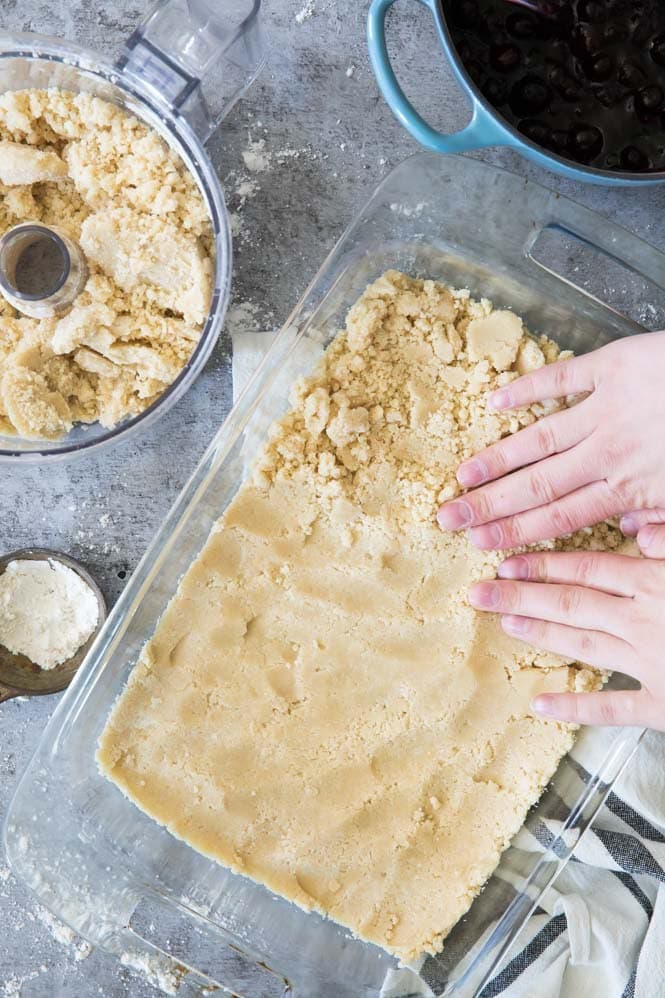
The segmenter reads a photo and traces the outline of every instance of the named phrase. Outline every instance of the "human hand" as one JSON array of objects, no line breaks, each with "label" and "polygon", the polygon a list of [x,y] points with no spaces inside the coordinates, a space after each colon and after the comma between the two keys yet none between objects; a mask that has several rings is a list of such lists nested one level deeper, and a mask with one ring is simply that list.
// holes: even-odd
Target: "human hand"
[{"label": "human hand", "polygon": [[440,507],[437,518],[442,529],[454,530],[469,527],[470,540],[480,548],[510,548],[558,537],[617,515],[632,513],[622,524],[626,533],[634,533],[646,522],[665,522],[665,331],[618,340],[594,352],[543,367],[520,378],[493,394],[489,402],[497,410],[517,408],[548,399],[583,393],[591,393],[571,408],[560,410],[484,450],[458,468],[459,484],[474,490]]},{"label": "human hand", "polygon": [[640,681],[640,690],[579,693],[544,693],[533,699],[532,710],[552,718],[583,724],[647,726],[665,732],[665,669],[663,665],[665,584],[665,526],[647,525],[636,536],[645,559],[609,553],[573,552],[535,552],[509,557],[499,567],[497,581],[477,583],[469,593],[473,607],[501,614],[502,627],[509,634],[532,645],[603,670],[619,671]]}]

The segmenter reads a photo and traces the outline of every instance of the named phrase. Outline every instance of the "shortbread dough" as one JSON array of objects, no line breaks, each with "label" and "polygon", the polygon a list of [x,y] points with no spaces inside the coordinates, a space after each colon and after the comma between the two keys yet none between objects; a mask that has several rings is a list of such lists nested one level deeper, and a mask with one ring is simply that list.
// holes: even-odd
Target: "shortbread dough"
[{"label": "shortbread dough", "polygon": [[[142,809],[196,849],[308,909],[315,908],[403,959],[439,950],[447,933],[469,907],[573,740],[574,727],[531,715],[529,702],[537,692],[596,689],[603,681],[598,672],[533,649],[505,635],[493,615],[478,613],[467,602],[469,584],[494,575],[502,554],[476,550],[463,534],[443,533],[434,523],[438,503],[457,494],[456,467],[480,448],[559,406],[554,402],[513,413],[490,412],[485,404],[490,391],[561,355],[551,340],[530,338],[518,317],[435,283],[390,271],[374,282],[357,302],[312,377],[295,386],[292,410],[276,424],[251,479],[242,486],[188,572],[145,649],[102,734],[98,755],[100,768]],[[616,548],[621,534],[607,523],[567,540],[567,547]]]},{"label": "shortbread dough", "polygon": [[0,296],[0,433],[51,439],[63,437],[75,423],[99,422],[107,428],[148,408],[180,373],[200,337],[211,299],[213,244],[210,220],[199,188],[181,160],[152,129],[117,106],[86,94],[51,89],[8,92],[0,95],[0,235],[16,224],[34,220],[59,228],[82,247],[90,275],[85,287],[66,314],[40,321],[20,315]]}]

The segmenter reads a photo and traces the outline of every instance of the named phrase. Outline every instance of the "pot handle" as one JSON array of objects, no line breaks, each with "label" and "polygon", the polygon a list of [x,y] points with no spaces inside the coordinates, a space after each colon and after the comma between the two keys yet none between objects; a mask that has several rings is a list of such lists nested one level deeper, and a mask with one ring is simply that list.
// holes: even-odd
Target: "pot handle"
[{"label": "pot handle", "polygon": [[[486,146],[507,144],[509,140],[490,113],[478,102],[472,99],[472,117],[467,126],[460,131],[449,135],[441,133],[426,122],[406,97],[394,73],[387,50],[385,35],[385,21],[387,13],[395,0],[373,0],[368,13],[367,33],[370,58],[379,88],[395,116],[411,135],[426,148],[440,153],[457,153]],[[418,0],[434,14],[436,0]]]},{"label": "pot handle", "polygon": [[159,0],[127,41],[117,66],[124,76],[136,80],[143,90],[148,89],[155,103],[166,107],[171,113],[185,117],[201,139],[206,141],[223,118],[252,83],[264,65],[265,53],[260,21],[261,0]]}]

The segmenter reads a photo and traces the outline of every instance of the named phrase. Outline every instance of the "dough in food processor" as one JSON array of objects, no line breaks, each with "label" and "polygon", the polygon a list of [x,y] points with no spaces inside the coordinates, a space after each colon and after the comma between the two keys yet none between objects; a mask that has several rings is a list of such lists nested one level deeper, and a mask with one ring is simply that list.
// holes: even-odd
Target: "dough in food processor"
[{"label": "dough in food processor", "polygon": [[[597,689],[604,677],[590,668],[532,648],[504,633],[495,616],[473,610],[466,596],[472,582],[494,576],[503,553],[476,550],[462,533],[443,533],[434,522],[438,504],[459,491],[455,475],[460,462],[492,442],[531,423],[560,404],[534,405],[514,413],[487,410],[487,395],[525,371],[565,356],[548,338],[532,339],[517,316],[438,284],[389,271],[366,289],[311,377],[295,385],[291,410],[274,425],[251,478],[242,485],[182,581],[128,680],[101,736],[98,758],[101,769],[138,806],[196,849],[307,909],[316,909],[405,960],[440,949],[448,932],[470,906],[574,739],[574,726],[533,716],[528,705],[538,692]],[[605,523],[550,547],[614,548],[622,541],[619,530]]]},{"label": "dough in food processor", "polygon": [[84,289],[64,315],[37,320],[21,316],[0,296],[0,432],[31,438],[59,439],[76,424],[96,421],[108,428],[150,406],[176,378],[189,359],[203,329],[212,296],[213,238],[209,215],[196,182],[176,153],[149,126],[115,105],[89,95],[52,89],[8,92],[0,95],[0,235],[18,223],[33,221],[56,227],[82,246],[90,274]]}]

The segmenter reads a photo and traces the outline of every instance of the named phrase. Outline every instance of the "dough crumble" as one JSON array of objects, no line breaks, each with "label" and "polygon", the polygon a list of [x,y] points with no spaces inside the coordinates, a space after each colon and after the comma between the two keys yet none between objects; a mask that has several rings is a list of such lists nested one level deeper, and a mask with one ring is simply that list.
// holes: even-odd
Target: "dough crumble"
[{"label": "dough crumble", "polygon": [[[107,722],[97,755],[100,767],[136,804],[192,847],[304,907],[318,910],[404,960],[440,949],[447,934],[472,903],[572,742],[575,727],[532,716],[528,703],[540,691],[596,689],[604,679],[598,672],[515,641],[501,629],[495,616],[476,612],[466,600],[470,583],[494,576],[502,553],[478,551],[460,534],[443,534],[434,523],[438,503],[458,493],[456,467],[480,448],[530,423],[559,403],[507,413],[487,410],[486,396],[524,370],[563,356],[551,340],[531,338],[518,317],[436,283],[389,271],[367,288],[312,375],[295,385],[291,410],[275,424],[251,478],[242,486],[184,577]],[[617,547],[619,530],[603,525],[554,546]]]}]

